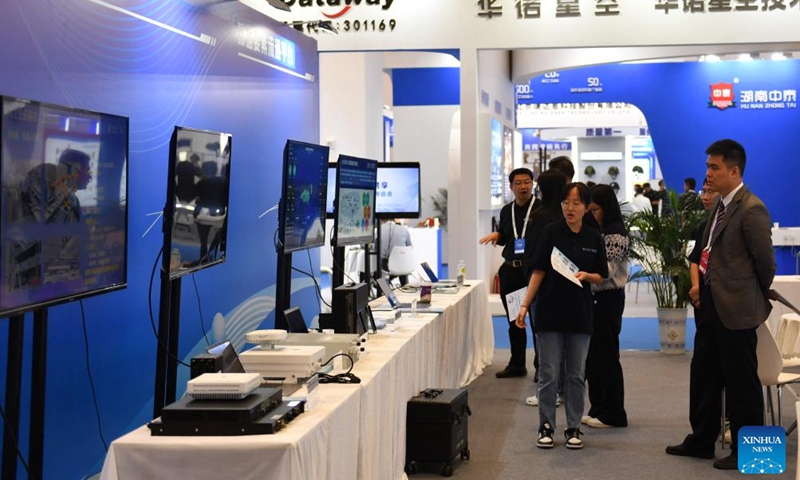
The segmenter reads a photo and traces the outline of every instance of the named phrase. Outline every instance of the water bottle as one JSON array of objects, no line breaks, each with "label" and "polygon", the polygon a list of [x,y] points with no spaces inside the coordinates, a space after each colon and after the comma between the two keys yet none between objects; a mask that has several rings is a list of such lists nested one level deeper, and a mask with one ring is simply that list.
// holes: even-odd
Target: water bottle
[{"label": "water bottle", "polygon": [[464,285],[464,281],[466,277],[466,265],[464,260],[459,260],[457,267],[457,276],[456,278],[458,287],[462,287]]}]

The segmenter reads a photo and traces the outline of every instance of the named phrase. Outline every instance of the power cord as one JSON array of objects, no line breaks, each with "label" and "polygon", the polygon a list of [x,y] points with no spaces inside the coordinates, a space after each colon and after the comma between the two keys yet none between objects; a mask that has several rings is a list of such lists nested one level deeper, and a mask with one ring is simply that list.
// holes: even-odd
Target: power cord
[{"label": "power cord", "polygon": [[106,453],[108,452],[108,446],[103,433],[101,417],[93,378],[90,366],[89,344],[84,306],[82,300],[79,300],[79,303],[81,314],[83,333],[85,344],[85,354],[86,366],[94,408],[95,410],[100,438]]},{"label": "power cord", "polygon": [[205,327],[202,311],[201,300],[199,292],[194,273],[192,273],[191,276],[195,291],[197,300],[199,315],[201,329],[205,339],[207,346],[211,345],[209,341]]},{"label": "power cord", "polygon": [[315,276],[314,272],[312,259],[310,254],[310,250],[306,250],[308,258],[309,263],[309,267],[311,272],[310,278],[314,281],[315,287],[319,298],[321,302],[325,304],[328,308],[332,308],[331,305],[326,302],[322,296],[321,292],[321,288]]},{"label": "power cord", "polygon": [[328,361],[321,365],[323,367],[328,365],[335,358],[341,356],[347,357],[350,361],[350,366],[347,372],[339,374],[333,375],[322,373],[318,373],[319,383],[322,384],[336,383],[341,384],[356,384],[361,383],[361,379],[353,374],[351,373],[354,366],[354,360],[350,355],[343,353],[339,353],[332,356]]},{"label": "power cord", "polygon": [[396,289],[406,293],[414,293],[420,290],[420,288],[409,285],[404,285],[399,287]]},{"label": "power cord", "polygon": [[332,262],[335,268],[337,267],[341,270],[343,274],[351,283],[352,284],[356,284],[359,282],[357,282],[344,270],[343,266],[339,264],[336,262],[335,249],[338,247],[330,246],[331,250]]},{"label": "power cord", "polygon": [[[336,260],[335,249],[334,245],[332,243],[330,246],[332,262],[334,268],[339,268],[342,272],[345,277],[353,284],[359,283],[349,276],[349,275],[344,269],[342,265],[337,264]],[[333,233],[335,228],[335,224],[331,228],[329,238],[333,239]]]},{"label": "power cord", "polygon": [[17,455],[20,461],[24,467],[27,473],[29,478],[33,479],[30,469],[26,461],[22,455],[19,445],[17,437],[13,433],[13,429],[1,405],[0,406],[0,416],[2,416],[5,425],[4,432],[8,433],[12,440],[14,444]]},{"label": "power cord", "polygon": [[159,337],[156,327],[153,314],[152,303],[152,289],[154,281],[154,277],[158,262],[163,253],[163,245],[155,260],[151,273],[148,291],[148,309],[151,326],[155,337],[160,347],[174,360],[179,364],[191,369],[191,367],[180,359],[170,352],[168,348]]},{"label": "power cord", "polygon": [[[308,255],[309,261],[309,266],[311,269],[311,273],[307,272],[293,266],[292,265],[291,269],[305,275],[309,277],[313,280],[317,294],[319,298],[327,307],[331,308],[331,305],[326,302],[323,298],[321,293],[321,289],[318,282],[313,273],[313,267],[309,249],[306,249]],[[281,243],[278,237],[278,229],[276,229],[274,235],[274,244],[276,252],[280,252]]]}]

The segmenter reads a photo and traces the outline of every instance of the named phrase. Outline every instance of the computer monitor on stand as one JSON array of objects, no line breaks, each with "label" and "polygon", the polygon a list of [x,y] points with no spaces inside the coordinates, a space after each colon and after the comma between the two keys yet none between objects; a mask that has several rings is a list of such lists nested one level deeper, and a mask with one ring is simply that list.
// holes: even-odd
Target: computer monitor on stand
[{"label": "computer monitor on stand", "polygon": [[279,234],[277,278],[276,285],[275,329],[289,329],[284,312],[291,304],[292,252],[322,246],[325,242],[325,216],[327,191],[329,147],[291,140],[287,140],[284,151],[282,192],[279,211]]},{"label": "computer monitor on stand", "polygon": [[[421,208],[421,200],[420,179],[421,171],[419,162],[384,162],[378,164],[376,187],[376,204],[375,211],[377,219],[419,219]],[[388,259],[391,249],[384,260],[381,255],[382,250],[381,244],[388,239],[383,239],[378,228],[376,247],[377,263],[379,267],[383,266],[383,261]]]},{"label": "computer monitor on stand", "polygon": [[334,248],[332,286],[334,290],[344,284],[344,264],[345,260],[344,247],[351,245],[363,245],[365,249],[365,271],[369,272],[369,245],[374,241],[375,219],[375,198],[378,161],[340,155],[337,164],[335,199],[334,207],[335,226],[331,243]]}]

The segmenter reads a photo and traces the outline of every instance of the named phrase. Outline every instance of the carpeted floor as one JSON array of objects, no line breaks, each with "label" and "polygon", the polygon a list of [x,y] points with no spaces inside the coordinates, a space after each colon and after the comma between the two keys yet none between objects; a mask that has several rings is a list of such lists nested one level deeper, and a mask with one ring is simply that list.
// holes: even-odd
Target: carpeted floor
[{"label": "carpeted floor", "polygon": [[[455,460],[453,478],[481,480],[501,480],[531,479],[566,480],[639,479],[656,480],[732,478],[741,475],[737,472],[716,470],[711,466],[714,461],[670,456],[664,453],[664,446],[680,442],[689,431],[688,412],[688,377],[691,354],[669,356],[653,351],[623,351],[622,358],[626,384],[626,405],[630,426],[622,429],[592,429],[584,426],[584,450],[573,451],[566,449],[560,433],[564,427],[564,408],[559,408],[556,448],[542,451],[535,446],[538,424],[538,409],[524,404],[524,398],[535,393],[532,374],[524,378],[496,379],[494,374],[507,364],[509,350],[501,349],[495,352],[494,363],[468,387],[470,405],[473,412],[469,427],[470,461]],[[787,438],[787,471],[778,478],[795,478],[797,457],[797,431]],[[409,479],[442,478],[439,474],[441,465],[420,465],[420,472]],[[784,426],[794,420],[794,399],[789,391],[784,396]],[[728,450],[721,451],[718,444],[717,457],[728,456]]]}]

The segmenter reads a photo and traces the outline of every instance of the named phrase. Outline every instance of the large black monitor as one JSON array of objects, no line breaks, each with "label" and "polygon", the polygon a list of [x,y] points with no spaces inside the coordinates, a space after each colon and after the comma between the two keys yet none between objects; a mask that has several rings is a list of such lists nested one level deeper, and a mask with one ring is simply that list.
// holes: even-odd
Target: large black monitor
[{"label": "large black monitor", "polygon": [[377,175],[376,206],[376,217],[381,218],[419,218],[421,206],[420,183],[420,164],[416,162],[386,162],[378,164]]},{"label": "large black monitor", "polygon": [[375,225],[375,197],[377,177],[377,161],[341,155],[338,159],[338,164],[336,180],[335,221],[334,233],[331,244],[336,247],[351,245],[368,244],[373,242]]},{"label": "large black monitor", "polygon": [[0,119],[0,179],[2,186],[0,223],[0,316],[7,316],[125,287],[127,280],[127,187],[128,119],[120,116],[2,96],[2,115]]},{"label": "large black monitor", "polygon": [[325,213],[327,196],[329,147],[290,140],[288,139],[284,150],[283,185],[279,215],[279,234],[284,253],[321,246],[325,244]]},{"label": "large black monitor", "polygon": [[169,278],[174,279],[226,261],[227,251],[227,228],[232,138],[231,134],[176,126],[171,139],[168,178],[167,200],[164,211],[165,225],[164,245],[165,265],[168,265]]}]

